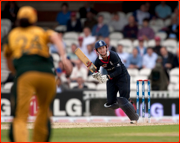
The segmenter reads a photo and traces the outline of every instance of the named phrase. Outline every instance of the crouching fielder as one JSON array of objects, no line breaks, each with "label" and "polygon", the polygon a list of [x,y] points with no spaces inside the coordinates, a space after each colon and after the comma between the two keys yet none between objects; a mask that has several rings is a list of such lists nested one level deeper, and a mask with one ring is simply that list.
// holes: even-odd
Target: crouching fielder
[{"label": "crouching fielder", "polygon": [[[127,70],[123,64],[122,64],[121,60],[117,54],[118,53],[116,53],[112,51],[109,51],[108,52],[106,43],[102,40],[95,42],[95,48],[98,53],[99,53],[99,58],[98,56],[95,62],[95,66],[97,67],[97,72],[92,75],[95,79],[99,80],[101,83],[106,82],[107,88],[107,103],[104,104],[104,107],[109,108],[115,109],[120,108],[124,111],[131,121],[132,120],[137,120],[140,118],[139,117],[134,108],[134,107],[128,100],[130,97],[130,76],[127,71]],[[101,66],[107,70],[108,75],[101,75],[100,71],[99,70],[100,66]],[[120,97],[117,97],[117,93],[119,90]]]}]

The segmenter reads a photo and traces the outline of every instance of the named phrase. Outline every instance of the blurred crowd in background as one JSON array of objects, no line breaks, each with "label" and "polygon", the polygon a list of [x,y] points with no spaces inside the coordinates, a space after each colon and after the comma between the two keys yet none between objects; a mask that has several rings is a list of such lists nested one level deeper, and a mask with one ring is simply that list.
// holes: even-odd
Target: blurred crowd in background
[{"label": "blurred crowd in background", "polygon": [[[141,4],[137,10],[125,13],[122,11],[115,11],[112,13],[105,11],[98,12],[98,10],[91,7],[89,2],[84,2],[84,7],[79,7],[79,11],[73,11],[69,10],[69,6],[66,2],[61,4],[61,9],[57,15],[55,20],[58,24],[54,26],[54,30],[58,33],[60,39],[63,39],[64,48],[67,50],[67,57],[73,65],[73,73],[68,77],[65,70],[58,54],[55,46],[51,44],[49,45],[50,49],[50,53],[55,61],[55,65],[57,77],[57,92],[59,93],[70,88],[81,89],[89,87],[84,83],[89,82],[97,84],[99,83],[90,77],[91,74],[78,58],[75,54],[76,48],[80,48],[93,63],[98,56],[98,54],[94,49],[94,45],[97,40],[103,40],[106,42],[108,50],[116,51],[117,53],[128,70],[133,69],[140,71],[143,69],[149,69],[150,72],[147,78],[151,79],[152,84],[154,80],[153,90],[167,90],[171,80],[169,75],[171,70],[179,67],[179,5],[173,9],[164,1],[162,1],[153,8],[151,8],[151,2],[145,2]],[[8,33],[3,31],[9,31],[13,28],[17,26],[16,18],[19,7],[16,2],[7,2],[1,16],[1,22],[3,18],[7,26],[2,26],[3,22],[1,24],[1,39],[5,38]],[[10,30],[4,29],[2,27],[7,27],[8,24],[7,19],[10,21]],[[10,73],[8,79],[0,84],[5,84],[12,75]],[[101,72],[104,74],[108,73],[101,67]],[[159,80],[162,87],[158,87]]]}]

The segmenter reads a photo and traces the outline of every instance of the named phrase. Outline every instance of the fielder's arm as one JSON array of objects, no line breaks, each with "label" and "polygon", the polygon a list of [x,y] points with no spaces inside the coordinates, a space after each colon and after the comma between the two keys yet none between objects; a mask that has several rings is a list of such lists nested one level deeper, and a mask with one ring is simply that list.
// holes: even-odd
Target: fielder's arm
[{"label": "fielder's arm", "polygon": [[71,63],[67,58],[66,53],[64,49],[63,42],[62,44],[62,39],[59,39],[58,35],[56,34],[58,33],[54,33],[54,34],[50,36],[50,41],[56,45],[58,51],[60,56],[65,70],[68,76],[70,76],[72,72],[73,67]]}]

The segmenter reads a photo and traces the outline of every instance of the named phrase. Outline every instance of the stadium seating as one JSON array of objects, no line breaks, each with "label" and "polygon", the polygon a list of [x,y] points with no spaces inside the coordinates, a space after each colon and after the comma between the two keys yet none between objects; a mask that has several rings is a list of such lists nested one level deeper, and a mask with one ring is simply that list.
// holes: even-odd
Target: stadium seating
[{"label": "stadium seating", "polygon": [[68,39],[71,40],[69,39],[73,40],[77,40],[79,35],[77,32],[66,32],[63,37],[63,39]]},{"label": "stadium seating", "polygon": [[111,40],[118,40],[116,41],[123,39],[123,34],[119,32],[114,32],[110,34],[109,37]]},{"label": "stadium seating", "polygon": [[171,19],[169,18],[164,21],[164,26],[166,27],[171,25]]},{"label": "stadium seating", "polygon": [[170,71],[170,76],[177,76],[179,79],[179,68],[175,68]]},{"label": "stadium seating", "polygon": [[174,89],[174,84],[169,84],[168,87],[168,91],[173,91]]},{"label": "stadium seating", "polygon": [[136,83],[131,83],[130,86],[131,91],[136,91],[137,86]]},{"label": "stadium seating", "polygon": [[119,11],[118,14],[121,20],[122,19],[126,19],[126,14],[123,12]]},{"label": "stadium seating", "polygon": [[60,60],[60,58],[58,54],[55,54],[51,53],[51,55],[53,58],[53,63],[56,69],[57,68],[59,67],[59,64],[58,64]]},{"label": "stadium seating", "polygon": [[[139,41],[138,40],[134,40],[132,44],[134,46],[132,47],[137,47],[139,45]],[[143,44],[146,48],[147,46],[147,42],[145,40]]]},{"label": "stadium seating", "polygon": [[133,47],[131,40],[127,39],[123,39],[119,41],[118,44],[122,44],[123,46],[123,51],[128,53],[132,53]]},{"label": "stadium seating", "polygon": [[106,90],[106,83],[102,83],[100,84],[97,85],[97,90]]},{"label": "stadium seating", "polygon": [[177,42],[175,40],[171,39],[166,39],[168,40],[164,40],[162,44],[164,46],[168,47],[177,48]]},{"label": "stadium seating", "polygon": [[170,79],[170,83],[174,84],[178,84],[179,82],[179,78],[176,77],[178,76],[171,76]]},{"label": "stadium seating", "polygon": [[79,32],[79,37],[84,37],[84,33],[82,31],[80,34]]},{"label": "stadium seating", "polygon": [[139,73],[140,76],[149,76],[151,72],[151,69],[144,68],[140,70]]},{"label": "stadium seating", "polygon": [[133,15],[133,12],[128,12],[126,15],[127,20],[129,17],[129,16]]},{"label": "stadium seating", "polygon": [[179,84],[176,84],[173,89],[175,90],[173,91],[179,91]]},{"label": "stadium seating", "polygon": [[178,47],[177,46],[177,42],[175,40],[171,39],[168,39],[162,42],[162,46],[164,46],[168,49],[167,50],[173,53],[175,53]]},{"label": "stadium seating", "polygon": [[108,25],[110,20],[109,19],[105,19],[104,18],[103,23]]},{"label": "stadium seating", "polygon": [[84,22],[86,21],[86,18],[82,18],[80,19],[82,27],[84,26]]},{"label": "stadium seating", "polygon": [[68,30],[66,29],[68,28],[64,25],[60,25],[56,27],[55,30],[64,31]]},{"label": "stadium seating", "polygon": [[60,59],[59,55],[57,54],[53,54],[52,52],[51,56],[52,54],[53,60],[58,62]]},{"label": "stadium seating", "polygon": [[93,83],[87,83],[89,82],[85,83],[85,84],[88,88],[89,89],[96,89],[96,85]]},{"label": "stadium seating", "polygon": [[64,43],[65,42],[67,47],[71,47],[72,44],[74,44],[78,45],[78,41],[74,39],[64,39]]},{"label": "stadium seating", "polygon": [[1,70],[1,82],[4,82],[7,78],[9,74],[9,71],[2,72]]},{"label": "stadium seating", "polygon": [[66,48],[66,52],[69,53],[71,53],[72,52],[71,47],[67,46]]},{"label": "stadium seating", "polygon": [[157,20],[151,20],[149,23],[150,26],[154,31],[156,33],[161,29],[164,27],[164,23],[163,20],[159,19],[155,19]]},{"label": "stadium seating", "polygon": [[5,36],[7,35],[11,28],[12,24],[10,20],[8,19],[1,19],[1,39]]},{"label": "stadium seating", "polygon": [[134,77],[132,76],[130,76],[130,83],[133,83]]},{"label": "stadium seating", "polygon": [[114,32],[114,28],[113,27],[109,25],[108,28],[110,33]]},{"label": "stadium seating", "polygon": [[150,26],[158,26],[160,29],[164,27],[164,23],[162,19],[154,19],[156,20],[151,20],[149,23]]},{"label": "stadium seating", "polygon": [[116,40],[110,40],[110,45],[116,47],[117,47],[118,43],[118,41]]},{"label": "stadium seating", "polygon": [[151,40],[150,40],[147,42],[147,46],[150,47],[155,47],[156,44],[154,39]]},{"label": "stadium seating", "polygon": [[161,38],[161,40],[165,40],[167,38],[167,34],[164,32],[158,32],[154,35]]},{"label": "stadium seating", "polygon": [[156,34],[161,28],[161,27],[154,25],[150,25],[150,26],[153,30]]},{"label": "stadium seating", "polygon": [[72,82],[71,81],[70,86],[71,89],[78,85],[78,83],[76,82]]},{"label": "stadium seating", "polygon": [[80,13],[78,11],[76,14],[76,18],[79,19],[80,17]]},{"label": "stadium seating", "polygon": [[118,44],[122,44],[125,50],[126,47],[127,48],[133,48],[133,46],[131,40],[127,39],[121,39],[118,43]]},{"label": "stadium seating", "polygon": [[131,74],[129,75],[134,77],[139,75],[139,73],[138,69],[127,69],[129,74]]},{"label": "stadium seating", "polygon": [[7,35],[9,31],[9,27],[5,26],[1,26],[1,39]]},{"label": "stadium seating", "polygon": [[1,19],[1,26],[4,26],[11,27],[12,24],[10,20],[8,19]]},{"label": "stadium seating", "polygon": [[102,11],[97,14],[99,15],[103,15],[104,19],[109,20],[111,19],[111,14],[109,12],[105,11]]}]

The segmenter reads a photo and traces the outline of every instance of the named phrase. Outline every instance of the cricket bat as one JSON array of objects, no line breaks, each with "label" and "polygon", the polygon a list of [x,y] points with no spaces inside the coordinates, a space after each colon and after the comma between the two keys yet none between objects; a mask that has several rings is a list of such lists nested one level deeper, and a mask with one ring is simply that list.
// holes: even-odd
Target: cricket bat
[{"label": "cricket bat", "polygon": [[92,73],[96,72],[97,68],[86,56],[81,50],[82,49],[78,48],[75,50],[75,53],[78,57],[86,66]]}]

